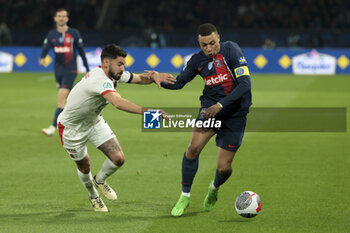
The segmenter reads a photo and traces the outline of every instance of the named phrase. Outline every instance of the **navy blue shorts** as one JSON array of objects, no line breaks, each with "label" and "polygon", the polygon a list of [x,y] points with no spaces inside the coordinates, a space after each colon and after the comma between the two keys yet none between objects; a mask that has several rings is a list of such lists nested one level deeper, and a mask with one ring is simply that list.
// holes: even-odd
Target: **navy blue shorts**
[{"label": "navy blue shorts", "polygon": [[246,116],[238,116],[236,117],[232,117],[227,119],[223,121],[220,129],[218,129],[216,139],[216,145],[221,148],[226,149],[226,150],[236,152],[240,146],[242,142],[243,137],[246,124]]},{"label": "navy blue shorts", "polygon": [[[223,120],[221,122],[221,127],[219,128],[212,128],[217,135],[216,136],[216,145],[221,148],[230,151],[236,152],[239,148],[242,142],[246,125],[246,115],[242,115],[244,116],[237,116],[227,117]],[[205,109],[202,108],[197,118],[197,120],[202,120],[200,121],[206,120],[205,116],[204,115]]]},{"label": "navy blue shorts", "polygon": [[72,74],[58,75],[56,75],[56,81],[58,88],[65,88],[71,90],[74,84],[75,79],[77,75],[73,73]]}]

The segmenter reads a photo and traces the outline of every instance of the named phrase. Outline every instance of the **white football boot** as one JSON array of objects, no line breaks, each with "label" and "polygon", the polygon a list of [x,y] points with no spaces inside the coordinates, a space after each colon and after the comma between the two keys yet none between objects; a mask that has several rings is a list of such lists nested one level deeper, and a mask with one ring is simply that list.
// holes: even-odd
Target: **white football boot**
[{"label": "white football boot", "polygon": [[99,212],[108,212],[108,209],[104,203],[100,196],[99,196],[95,198],[90,198],[90,200],[94,209],[94,211]]},{"label": "white football boot", "polygon": [[52,125],[51,125],[47,128],[42,129],[42,133],[45,134],[45,135],[51,137],[49,136],[53,136],[56,130],[56,128]]},{"label": "white football boot", "polygon": [[117,199],[117,196],[115,192],[106,182],[106,181],[103,183],[97,183],[96,180],[96,176],[94,176],[93,181],[94,185],[100,189],[103,193],[107,199],[112,201]]}]

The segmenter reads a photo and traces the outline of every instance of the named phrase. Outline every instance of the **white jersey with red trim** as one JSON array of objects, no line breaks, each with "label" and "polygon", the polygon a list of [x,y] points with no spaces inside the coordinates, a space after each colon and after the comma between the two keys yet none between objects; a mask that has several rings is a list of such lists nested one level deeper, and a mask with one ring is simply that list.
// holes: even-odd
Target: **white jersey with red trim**
[{"label": "white jersey with red trim", "polygon": [[[90,125],[98,122],[100,114],[104,107],[109,103],[103,96],[107,93],[112,92],[116,92],[115,88],[115,82],[108,78],[102,69],[99,67],[92,70],[75,85],[68,96],[66,105],[64,109],[58,118],[58,122],[60,122],[65,126],[69,125],[72,126],[78,130],[83,130],[92,126]],[[124,72],[121,77],[118,83],[125,83],[130,81],[132,77],[132,74],[128,72]]]}]

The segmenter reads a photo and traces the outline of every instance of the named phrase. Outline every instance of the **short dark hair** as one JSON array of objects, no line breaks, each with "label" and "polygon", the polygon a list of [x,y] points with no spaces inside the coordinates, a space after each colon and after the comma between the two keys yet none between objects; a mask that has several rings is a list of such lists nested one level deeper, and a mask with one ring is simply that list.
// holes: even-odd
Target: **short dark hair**
[{"label": "short dark hair", "polygon": [[214,25],[209,23],[204,23],[206,24],[203,24],[199,26],[197,32],[198,30],[198,35],[205,36],[207,36],[213,33],[213,32],[218,33],[217,29]]},{"label": "short dark hair", "polygon": [[101,55],[101,60],[102,62],[104,58],[107,58],[114,59],[120,56],[125,58],[127,55],[127,53],[120,47],[114,44],[107,44],[103,49]]},{"label": "short dark hair", "polygon": [[68,18],[69,14],[69,13],[67,9],[63,8],[58,8],[55,13],[56,16],[58,12],[66,11],[67,15]]}]

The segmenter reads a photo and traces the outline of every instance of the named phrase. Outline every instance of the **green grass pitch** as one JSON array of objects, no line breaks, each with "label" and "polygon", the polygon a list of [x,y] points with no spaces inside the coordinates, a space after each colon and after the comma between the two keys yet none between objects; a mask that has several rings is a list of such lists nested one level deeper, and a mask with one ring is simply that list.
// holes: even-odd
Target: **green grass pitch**
[{"label": "green grass pitch", "polygon": [[[0,233],[53,232],[61,233],[82,232],[90,233],[101,232],[182,232],[312,232],[350,232],[350,152],[350,139],[349,126],[346,133],[246,133],[242,145],[233,163],[233,175],[220,190],[218,203],[211,212],[203,212],[202,205],[210,181],[214,178],[217,155],[217,149],[213,138],[201,154],[198,172],[193,185],[190,206],[182,217],[176,219],[169,214],[180,194],[181,164],[183,153],[188,145],[191,133],[151,133],[141,132],[140,116],[125,113],[108,106],[102,113],[120,141],[126,156],[126,164],[108,180],[116,190],[119,199],[114,202],[105,201],[110,213],[95,213],[90,205],[87,194],[77,177],[75,165],[60,145],[59,135],[47,139],[41,132],[41,128],[48,126],[51,122],[56,103],[56,89],[52,73],[12,73],[0,75],[0,140],[1,146],[0,175],[1,179],[0,196]],[[349,117],[350,101],[350,75],[323,76],[258,75],[252,74],[253,103],[255,107],[347,107]],[[144,106],[198,107],[203,84],[199,77],[180,91],[160,90],[154,85],[143,86],[139,85],[120,84],[117,89],[122,96]],[[238,194],[246,190],[252,190],[259,194],[263,201],[262,211],[255,219],[245,219],[235,213],[234,202]],[[93,174],[98,171],[105,157],[89,143],[88,148],[90,154]]]}]

